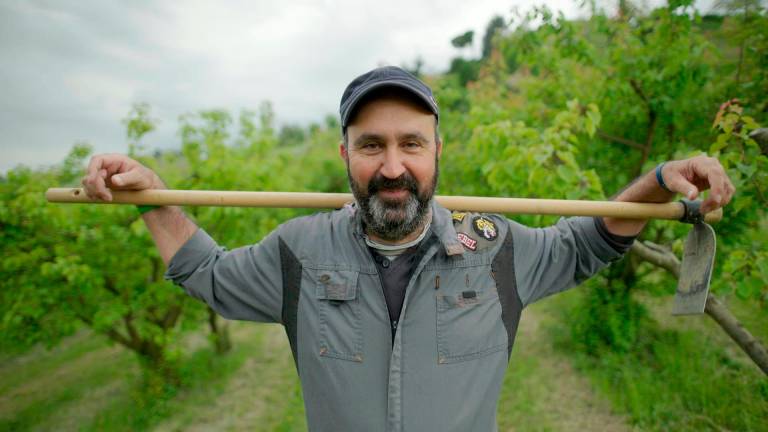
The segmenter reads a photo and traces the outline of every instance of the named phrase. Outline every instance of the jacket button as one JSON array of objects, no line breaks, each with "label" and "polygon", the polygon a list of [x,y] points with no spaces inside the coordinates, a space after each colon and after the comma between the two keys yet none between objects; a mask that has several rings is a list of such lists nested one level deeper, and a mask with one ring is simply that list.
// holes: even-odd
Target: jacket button
[{"label": "jacket button", "polygon": [[319,280],[322,282],[327,282],[330,278],[331,277],[327,274],[322,274],[324,275],[321,275]]},{"label": "jacket button", "polygon": [[390,265],[390,260],[387,258],[383,259],[383,260],[381,264],[384,268],[388,268]]}]

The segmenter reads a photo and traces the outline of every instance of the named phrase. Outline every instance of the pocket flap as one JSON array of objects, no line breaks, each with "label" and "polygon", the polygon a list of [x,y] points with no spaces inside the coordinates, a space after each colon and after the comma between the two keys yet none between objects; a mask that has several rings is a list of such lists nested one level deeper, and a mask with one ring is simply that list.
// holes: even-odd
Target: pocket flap
[{"label": "pocket flap", "polygon": [[356,298],[357,286],[358,272],[349,270],[316,270],[316,292],[317,298],[329,300],[340,301],[352,300]]},{"label": "pocket flap", "polygon": [[498,293],[496,289],[489,289],[482,291],[469,290],[458,294],[448,295],[437,295],[438,306],[442,309],[469,307],[485,302],[489,300],[494,300],[498,298]]}]

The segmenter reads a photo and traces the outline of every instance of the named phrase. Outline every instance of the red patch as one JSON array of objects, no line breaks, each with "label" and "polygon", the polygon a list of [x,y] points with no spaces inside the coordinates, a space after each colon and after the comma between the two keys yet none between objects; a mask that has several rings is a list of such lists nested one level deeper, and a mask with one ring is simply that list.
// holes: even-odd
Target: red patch
[{"label": "red patch", "polygon": [[471,238],[467,235],[465,233],[459,232],[458,234],[457,232],[457,237],[460,243],[470,250],[475,251],[477,246],[477,241]]}]

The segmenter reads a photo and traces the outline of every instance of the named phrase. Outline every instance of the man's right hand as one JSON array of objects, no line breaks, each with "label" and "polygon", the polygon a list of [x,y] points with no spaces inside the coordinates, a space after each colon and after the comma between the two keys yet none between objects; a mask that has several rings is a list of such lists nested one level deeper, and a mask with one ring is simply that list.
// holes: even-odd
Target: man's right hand
[{"label": "man's right hand", "polygon": [[91,198],[112,201],[111,190],[129,190],[164,189],[165,185],[153,171],[127,156],[120,154],[100,154],[92,157],[89,163],[86,174],[82,180],[86,195]]},{"label": "man's right hand", "polygon": [[[124,155],[118,154],[100,154],[92,157],[87,168],[87,173],[82,180],[85,192],[90,198],[108,201],[112,201],[111,190],[130,190],[165,189],[165,185],[156,173],[134,160]],[[164,206],[144,213],[142,216],[157,246],[161,256],[166,265],[187,240],[192,237],[197,230],[197,226],[185,216],[181,208],[173,206]]]}]

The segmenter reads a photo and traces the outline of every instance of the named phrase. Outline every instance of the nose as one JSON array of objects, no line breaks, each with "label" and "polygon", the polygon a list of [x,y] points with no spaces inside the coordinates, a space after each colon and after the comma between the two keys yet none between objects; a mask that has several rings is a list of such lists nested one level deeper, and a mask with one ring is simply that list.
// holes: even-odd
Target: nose
[{"label": "nose", "polygon": [[388,146],[387,150],[384,153],[384,158],[380,170],[380,174],[386,178],[395,179],[401,176],[406,170],[406,168],[403,163],[401,154],[395,146]]}]

